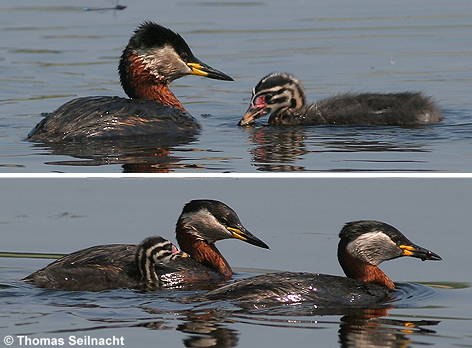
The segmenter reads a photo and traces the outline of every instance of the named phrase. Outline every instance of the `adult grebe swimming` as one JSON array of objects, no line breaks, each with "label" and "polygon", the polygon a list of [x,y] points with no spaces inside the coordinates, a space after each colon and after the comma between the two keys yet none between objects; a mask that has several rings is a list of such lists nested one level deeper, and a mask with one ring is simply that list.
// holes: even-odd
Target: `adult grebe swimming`
[{"label": "adult grebe swimming", "polygon": [[46,288],[69,290],[96,291],[117,288],[151,288],[168,287],[198,282],[229,280],[233,273],[231,267],[214,245],[217,240],[235,238],[263,248],[269,248],[266,244],[246,230],[233,210],[222,202],[211,200],[193,200],[185,205],[176,225],[176,237],[182,250],[181,252],[170,242],[160,237],[149,237],[137,246],[125,244],[94,246],[65,256],[24,278],[27,282]]},{"label": "adult grebe swimming", "polygon": [[419,258],[423,260],[441,260],[440,256],[409,241],[402,233],[392,226],[382,222],[374,221],[354,221],[346,224],[342,229],[339,235],[340,239],[338,246],[338,259],[347,277],[314,273],[294,272],[285,272],[271,273],[246,279],[230,284],[196,297],[195,300],[214,300],[247,302],[254,305],[268,303],[292,303],[310,301],[316,304],[331,305],[351,305],[358,306],[382,302],[388,299],[395,285],[389,277],[377,267],[381,262],[403,256],[409,256]]},{"label": "adult grebe swimming", "polygon": [[299,80],[289,73],[273,73],[262,78],[253,90],[250,105],[243,118],[239,121],[239,125],[248,125],[264,115],[270,115],[268,122],[272,125],[282,126],[287,125],[367,125],[390,126],[419,126],[439,122],[442,118],[441,112],[435,105],[431,99],[417,92],[392,93],[382,94],[378,93],[344,94],[321,100],[313,104],[306,104],[305,95],[303,88]]},{"label": "adult grebe swimming", "polygon": [[203,63],[196,58],[183,38],[171,30],[152,22],[145,22],[137,28],[123,52],[119,64],[119,72],[121,84],[125,92],[131,99],[116,97],[98,96],[78,98],[68,102],[44,118],[30,133],[27,139],[31,141],[52,142],[122,137],[135,137],[168,135],[192,135],[197,133],[200,127],[196,120],[186,112],[182,104],[168,88],[169,82],[186,75],[197,75],[215,79],[232,81],[231,77]]}]

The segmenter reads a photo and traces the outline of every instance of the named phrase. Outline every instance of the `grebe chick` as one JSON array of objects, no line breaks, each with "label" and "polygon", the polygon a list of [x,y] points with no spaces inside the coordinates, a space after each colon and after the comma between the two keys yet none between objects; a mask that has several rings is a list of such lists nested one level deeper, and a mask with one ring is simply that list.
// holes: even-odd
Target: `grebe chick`
[{"label": "grebe chick", "polygon": [[233,210],[222,202],[211,200],[193,200],[185,205],[176,225],[176,236],[182,251],[178,250],[172,243],[160,237],[153,237],[146,239],[139,245],[120,244],[96,246],[81,250],[65,256],[24,278],[28,282],[46,288],[68,290],[95,291],[117,288],[144,288],[148,289],[177,286],[200,282],[228,280],[232,275],[232,269],[215,246],[215,242],[222,239],[235,238],[263,248],[269,248],[266,244],[246,230]]},{"label": "grebe chick", "polygon": [[116,97],[98,96],[78,98],[68,102],[44,118],[29,134],[27,140],[45,142],[56,142],[105,138],[173,135],[196,135],[200,128],[198,123],[185,109],[168,87],[169,82],[186,75],[197,75],[215,79],[233,81],[231,77],[203,63],[195,57],[184,39],[178,33],[152,22],[145,22],[137,28],[123,52],[119,64],[119,72],[121,84],[125,92],[131,99]]},{"label": "grebe chick", "polygon": [[160,263],[164,263],[176,258],[184,258],[189,256],[180,251],[170,242],[160,236],[146,238],[140,245],[117,244],[96,246],[74,252],[59,259],[23,279],[25,281],[44,288],[68,290],[95,291],[118,288],[137,288],[158,287],[162,285],[156,270]]},{"label": "grebe chick", "polygon": [[289,73],[272,73],[262,78],[253,90],[250,105],[244,116],[239,122],[240,126],[248,125],[264,115],[270,115],[268,123],[272,125],[282,126],[287,125],[364,125],[387,126],[419,126],[439,122],[442,118],[441,112],[430,98],[416,92],[391,93],[383,94],[377,93],[343,94],[321,100],[313,104],[306,104],[304,89],[299,80]]},{"label": "grebe chick", "polygon": [[314,273],[294,272],[286,272],[272,273],[245,279],[222,287],[200,296],[196,300],[213,300],[247,302],[254,305],[268,303],[291,303],[309,301],[318,304],[329,305],[357,306],[383,302],[388,300],[391,293],[395,288],[395,284],[377,266],[383,261],[405,256],[415,257],[424,260],[441,260],[441,256],[414,244],[395,228],[385,223],[376,221],[354,221],[346,224],[342,229],[339,235],[340,239],[338,246],[338,259],[347,277]]}]

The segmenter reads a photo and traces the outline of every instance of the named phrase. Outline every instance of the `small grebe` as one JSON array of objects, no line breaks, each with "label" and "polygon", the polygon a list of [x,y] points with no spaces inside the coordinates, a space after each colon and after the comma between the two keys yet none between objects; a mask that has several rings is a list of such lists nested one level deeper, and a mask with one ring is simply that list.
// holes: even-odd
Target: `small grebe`
[{"label": "small grebe", "polygon": [[197,75],[215,79],[233,81],[231,77],[203,63],[196,58],[182,37],[169,29],[152,22],[145,22],[137,28],[123,52],[119,65],[120,82],[125,92],[131,99],[116,97],[98,96],[78,98],[63,105],[43,119],[30,133],[27,139],[31,141],[52,142],[103,138],[172,135],[194,135],[201,129],[196,120],[188,114],[181,103],[168,88],[169,82],[186,75]]},{"label": "small grebe", "polygon": [[292,303],[310,301],[319,304],[344,305],[352,305],[357,306],[382,302],[388,299],[391,291],[395,289],[394,283],[377,266],[381,262],[403,256],[410,256],[426,260],[441,260],[440,256],[414,244],[395,228],[385,223],[376,221],[356,221],[347,223],[342,229],[339,235],[340,240],[338,247],[338,259],[347,277],[313,273],[295,272],[285,272],[271,273],[242,280],[222,287],[195,298],[197,300],[215,300],[247,302],[254,305],[268,303]]},{"label": "small grebe", "polygon": [[368,125],[391,126],[417,126],[439,122],[442,118],[441,113],[431,99],[417,92],[391,93],[385,94],[373,93],[351,94],[344,94],[321,100],[313,104],[306,104],[304,91],[300,81],[290,74],[286,73],[273,73],[262,78],[253,90],[250,105],[243,118],[239,121],[239,125],[249,125],[262,116],[269,114],[270,116],[268,121],[270,125]]},{"label": "small grebe", "polygon": [[24,278],[24,280],[44,288],[71,290],[94,291],[117,288],[151,288],[168,287],[198,282],[229,280],[234,272],[213,243],[219,240],[235,238],[263,248],[269,248],[266,244],[257,238],[244,228],[235,212],[222,202],[211,200],[193,200],[185,205],[176,225],[176,237],[183,252],[179,251],[172,243],[160,237],[151,237],[144,240],[139,246],[123,244],[96,246],[81,250],[65,256]]}]

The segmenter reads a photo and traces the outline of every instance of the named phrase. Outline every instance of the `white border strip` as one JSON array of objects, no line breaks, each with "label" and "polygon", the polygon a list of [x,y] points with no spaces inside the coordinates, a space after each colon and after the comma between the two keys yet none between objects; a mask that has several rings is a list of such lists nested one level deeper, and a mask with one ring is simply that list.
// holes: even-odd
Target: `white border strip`
[{"label": "white border strip", "polygon": [[55,178],[53,179],[68,178],[163,178],[167,179],[182,178],[230,178],[253,179],[273,179],[288,178],[292,179],[313,178],[329,178],[334,179],[343,178],[347,179],[368,178],[411,178],[434,179],[439,178],[443,179],[472,178],[472,173],[404,173],[379,172],[375,173],[357,173],[342,172],[338,173],[246,173],[175,173],[171,174],[167,173],[10,173],[0,173],[0,179],[5,178],[30,179],[43,178]]}]

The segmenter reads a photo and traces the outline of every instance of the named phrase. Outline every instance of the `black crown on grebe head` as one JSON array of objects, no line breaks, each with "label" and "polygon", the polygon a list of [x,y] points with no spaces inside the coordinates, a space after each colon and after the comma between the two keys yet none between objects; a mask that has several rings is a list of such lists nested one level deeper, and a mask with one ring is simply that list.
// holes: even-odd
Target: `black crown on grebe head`
[{"label": "black crown on grebe head", "polygon": [[166,45],[172,46],[177,53],[183,58],[187,59],[190,58],[194,58],[194,56],[186,41],[177,33],[156,23],[149,21],[145,21],[134,31],[134,35],[129,39],[128,47],[132,49],[147,49],[164,47]]}]

